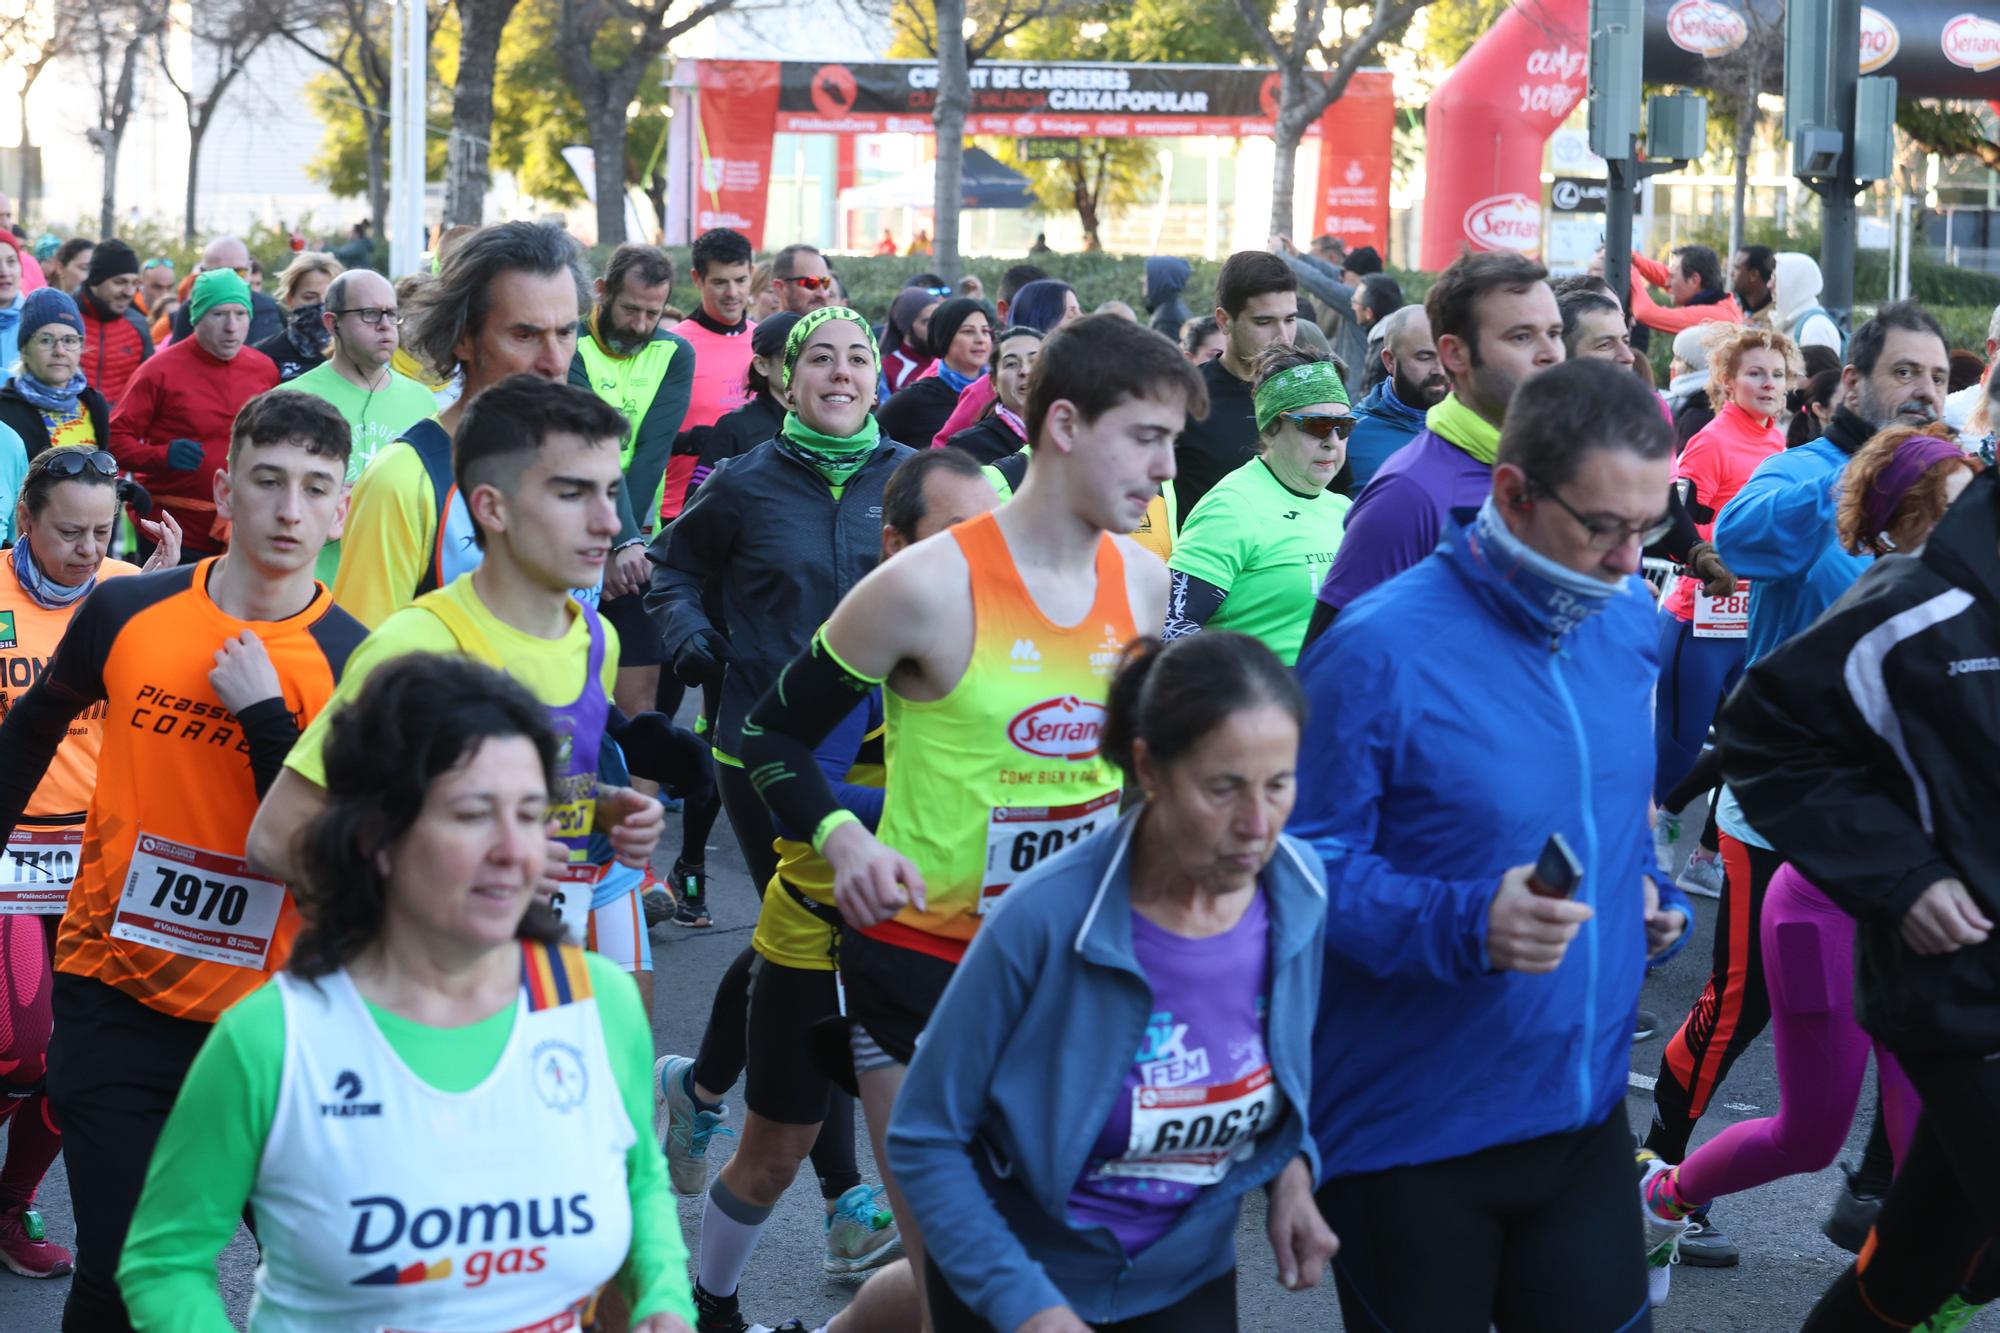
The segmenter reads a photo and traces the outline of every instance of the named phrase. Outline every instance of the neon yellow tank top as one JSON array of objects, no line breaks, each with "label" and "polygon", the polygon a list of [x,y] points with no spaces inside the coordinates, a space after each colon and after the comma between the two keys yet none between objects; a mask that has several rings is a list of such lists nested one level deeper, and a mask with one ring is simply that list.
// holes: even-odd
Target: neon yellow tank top
[{"label": "neon yellow tank top", "polygon": [[1098,751],[1108,689],[1123,647],[1137,635],[1126,592],[1124,559],[1111,536],[1101,536],[1095,563],[1096,596],[1088,614],[1072,628],[1054,625],[1037,609],[991,512],[950,529],[968,561],[974,617],[974,646],[965,674],[943,699],[920,703],[885,692],[887,795],[878,836],[916,863],[927,884],[927,910],[905,907],[893,920],[866,932],[872,937],[955,960],[1004,891],[1037,862],[1116,820],[1122,777]]}]

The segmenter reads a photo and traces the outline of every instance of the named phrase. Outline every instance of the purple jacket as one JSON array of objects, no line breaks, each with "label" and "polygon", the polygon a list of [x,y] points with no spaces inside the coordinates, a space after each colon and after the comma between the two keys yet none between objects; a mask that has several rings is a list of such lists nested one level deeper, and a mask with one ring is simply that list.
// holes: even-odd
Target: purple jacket
[{"label": "purple jacket", "polygon": [[1434,550],[1448,526],[1452,509],[1478,507],[1491,490],[1491,468],[1426,427],[1385,461],[1353,504],[1333,565],[1320,590],[1319,599],[1340,611],[1371,589],[1417,564]]}]

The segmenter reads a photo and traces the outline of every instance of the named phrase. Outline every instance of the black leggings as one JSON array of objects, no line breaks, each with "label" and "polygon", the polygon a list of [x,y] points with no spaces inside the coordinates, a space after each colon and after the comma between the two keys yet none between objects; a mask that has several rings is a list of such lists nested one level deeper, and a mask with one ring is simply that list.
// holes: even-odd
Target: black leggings
[{"label": "black leggings", "polygon": [[[1090,1325],[1100,1333],[1236,1333],[1237,1323],[1236,1274],[1233,1268],[1166,1307],[1126,1319]],[[933,1260],[926,1258],[925,1277],[933,1333],[997,1333],[992,1326],[958,1298]]]},{"label": "black leggings", "polygon": [[1822,1298],[1803,1327],[1802,1333],[1868,1333],[1907,1329],[1928,1319],[1947,1298],[1968,1285],[1976,1297],[1992,1297],[1994,1256],[2000,1236],[2000,1055],[1938,1056],[1897,1051],[1897,1058],[1923,1098],[1924,1109],[1912,1147],[1898,1172],[1862,1258],[1851,1265]]},{"label": "black leggings", "polygon": [[[1439,1161],[1337,1178],[1323,1185],[1316,1196],[1322,1214],[1341,1242],[1333,1267],[1348,1333],[1569,1333],[1628,1333],[1651,1328],[1636,1192],[1638,1175],[1622,1102],[1602,1124]],[[1448,1274],[1439,1256],[1450,1256]]]}]

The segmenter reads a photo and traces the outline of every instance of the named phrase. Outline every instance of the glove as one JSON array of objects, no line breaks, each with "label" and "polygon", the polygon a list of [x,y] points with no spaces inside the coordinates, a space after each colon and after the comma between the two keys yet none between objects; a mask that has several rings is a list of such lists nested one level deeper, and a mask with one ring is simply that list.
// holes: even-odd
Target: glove
[{"label": "glove", "polygon": [[200,443],[191,439],[181,438],[171,441],[167,451],[167,464],[170,469],[183,472],[194,471],[201,467],[205,459],[205,450]]},{"label": "glove", "polygon": [[1690,550],[1686,567],[1690,575],[1701,580],[1704,592],[1711,597],[1726,597],[1734,594],[1737,587],[1736,577],[1726,566],[1712,542],[1697,542]]},{"label": "glove", "polygon": [[727,641],[714,629],[701,629],[690,636],[674,653],[673,666],[675,677],[685,685],[692,688],[715,685],[720,682],[729,659]]},{"label": "glove", "polygon": [[622,730],[608,732],[623,751],[630,774],[654,781],[690,805],[704,805],[712,793],[715,780],[707,741],[655,711],[633,716]]}]

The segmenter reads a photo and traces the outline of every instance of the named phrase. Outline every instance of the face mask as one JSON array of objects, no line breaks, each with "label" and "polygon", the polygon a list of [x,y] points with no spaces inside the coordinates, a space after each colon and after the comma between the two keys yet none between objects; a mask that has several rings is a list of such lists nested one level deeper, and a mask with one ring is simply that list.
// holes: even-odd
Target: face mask
[{"label": "face mask", "polygon": [[324,302],[317,302],[292,310],[287,317],[287,336],[294,348],[303,356],[315,358],[323,357],[330,337],[324,326],[322,317],[325,311]]}]

